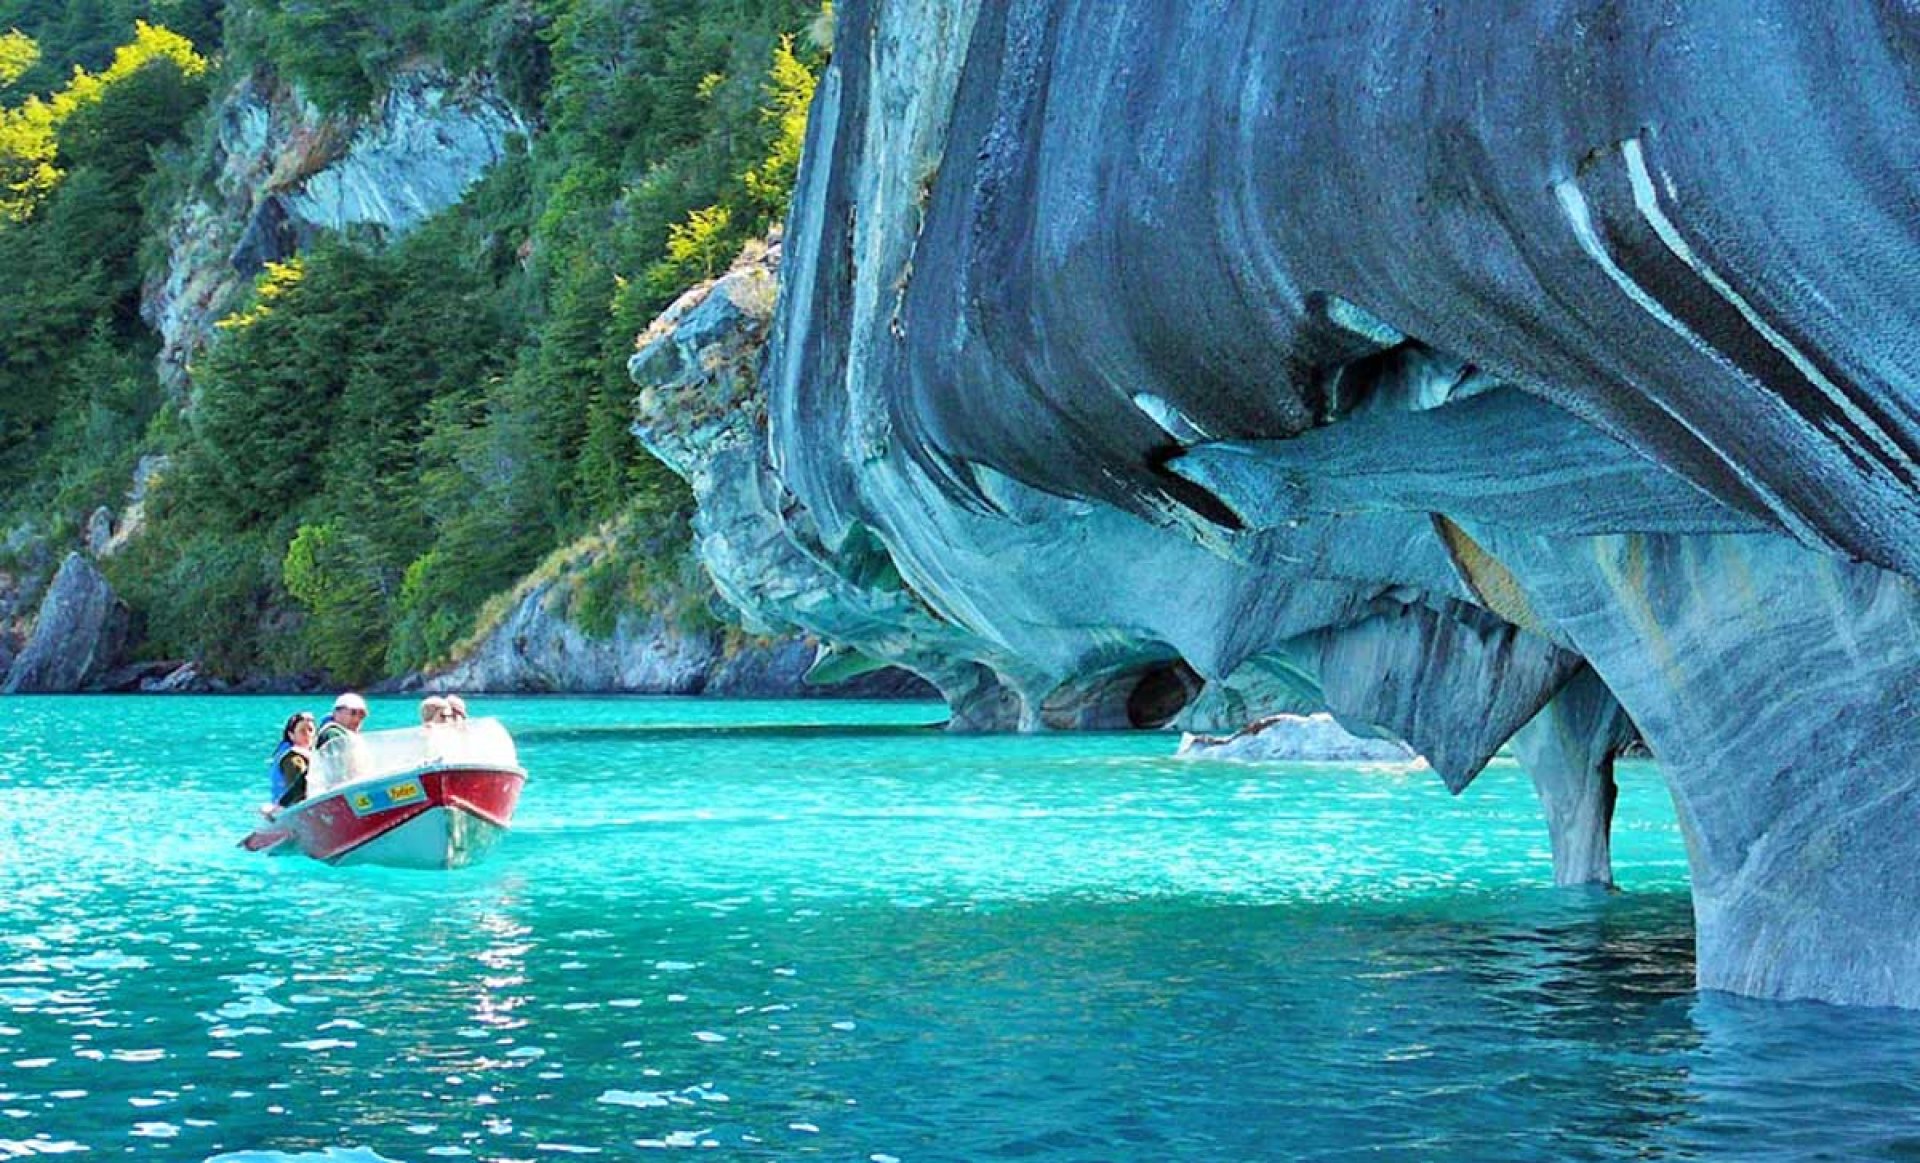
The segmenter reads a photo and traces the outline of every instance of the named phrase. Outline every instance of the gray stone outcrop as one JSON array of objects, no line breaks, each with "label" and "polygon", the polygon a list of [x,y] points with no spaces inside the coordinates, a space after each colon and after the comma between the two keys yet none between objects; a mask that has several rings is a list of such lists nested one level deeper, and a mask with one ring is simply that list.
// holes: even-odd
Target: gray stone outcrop
[{"label": "gray stone outcrop", "polygon": [[40,606],[31,637],[9,667],[0,694],[80,691],[115,664],[126,640],[129,612],[94,565],[79,552],[68,555],[53,579]]},{"label": "gray stone outcrop", "polygon": [[[451,689],[497,692],[635,692],[677,694],[700,693],[722,656],[719,634],[680,631],[656,616],[635,614],[621,617],[611,634],[592,637],[567,617],[564,583],[548,582],[526,587],[504,619],[451,668],[432,677],[433,684]],[[799,668],[812,661],[810,648]]]},{"label": "gray stone outcrop", "polygon": [[569,616],[565,582],[545,581],[524,586],[507,615],[450,667],[427,677],[433,687],[482,692],[701,694],[740,697],[794,697],[812,693],[893,697],[931,697],[931,692],[911,676],[896,671],[860,676],[832,690],[809,687],[804,680],[821,656],[821,646],[796,634],[758,640],[708,624],[690,630],[655,612],[624,611],[609,634],[591,635]]},{"label": "gray stone outcrop", "polygon": [[[146,522],[146,504],[155,484],[164,475],[170,464],[170,457],[162,454],[149,454],[141,457],[136,465],[130,488],[126,496],[126,507],[117,519],[104,507],[96,512],[89,530],[89,550],[98,559],[103,559],[117,553],[144,530]],[[97,532],[102,522],[104,513],[107,536],[101,541]]]}]

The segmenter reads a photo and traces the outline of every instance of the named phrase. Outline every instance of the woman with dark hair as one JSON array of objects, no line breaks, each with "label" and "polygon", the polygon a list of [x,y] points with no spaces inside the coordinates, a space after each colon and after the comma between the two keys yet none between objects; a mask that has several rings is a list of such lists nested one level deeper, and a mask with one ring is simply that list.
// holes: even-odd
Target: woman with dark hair
[{"label": "woman with dark hair", "polygon": [[313,713],[302,711],[290,716],[283,728],[283,734],[272,759],[272,785],[276,808],[290,807],[306,798],[306,780],[312,761],[317,726]]}]

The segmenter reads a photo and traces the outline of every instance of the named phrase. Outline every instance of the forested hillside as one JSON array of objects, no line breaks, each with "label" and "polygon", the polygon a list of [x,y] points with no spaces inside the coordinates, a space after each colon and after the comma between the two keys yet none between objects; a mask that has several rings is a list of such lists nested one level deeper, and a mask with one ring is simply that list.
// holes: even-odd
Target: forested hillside
[{"label": "forested hillside", "polygon": [[[135,614],[137,651],[149,657],[193,657],[219,676],[324,674],[359,683],[441,662],[485,615],[484,607],[559,547],[595,532],[611,546],[581,581],[575,613],[590,628],[632,603],[667,602],[687,587],[685,491],[629,434],[625,361],[635,335],[661,307],[779,219],[791,185],[812,81],[830,38],[830,14],[810,0],[706,0],[693,6],[628,0],[299,0],[103,0],[93,3],[0,0],[0,454],[0,570],[25,574],[79,542],[96,507],[120,507],[141,458],[164,456],[141,532],[101,565]],[[344,138],[400,77],[424,69],[500,96],[524,129],[455,205],[403,230],[340,230],[302,238],[296,253],[242,267],[246,277],[174,384],[156,370],[157,339],[142,315],[142,295],[167,278],[169,228],[212,197],[224,103],[242,84],[301,103],[320,130]]]}]

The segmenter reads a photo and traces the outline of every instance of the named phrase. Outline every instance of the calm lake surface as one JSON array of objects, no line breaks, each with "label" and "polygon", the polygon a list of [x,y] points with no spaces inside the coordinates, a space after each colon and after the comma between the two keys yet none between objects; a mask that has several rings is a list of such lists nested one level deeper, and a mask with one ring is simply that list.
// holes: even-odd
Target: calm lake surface
[{"label": "calm lake surface", "polygon": [[[630,1158],[685,1148],[729,1158],[867,1160],[1920,1158],[1920,1015],[1758,1003],[1694,992],[1683,847],[1656,770],[1626,764],[1616,834],[1617,894],[1552,889],[1545,832],[1524,773],[1503,761],[1455,800],[1433,776],[1342,766],[1176,762],[1169,736],[945,737],[937,706],[632,699],[474,699],[515,731],[530,778],[515,830],[483,866],[451,873],[407,873],[262,858],[234,847],[266,785],[266,755],[295,698],[18,697],[0,700],[0,1156],[239,1161]],[[371,728],[411,722],[413,702],[375,700]]]}]

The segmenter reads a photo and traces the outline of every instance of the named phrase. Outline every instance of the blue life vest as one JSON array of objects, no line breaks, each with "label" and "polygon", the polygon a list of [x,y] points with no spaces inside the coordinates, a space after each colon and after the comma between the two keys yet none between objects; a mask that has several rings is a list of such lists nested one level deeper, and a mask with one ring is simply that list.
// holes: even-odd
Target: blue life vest
[{"label": "blue life vest", "polygon": [[281,767],[281,759],[294,747],[290,741],[282,740],[274,751],[270,763],[270,776],[272,800],[277,803],[288,790],[288,780]]}]

